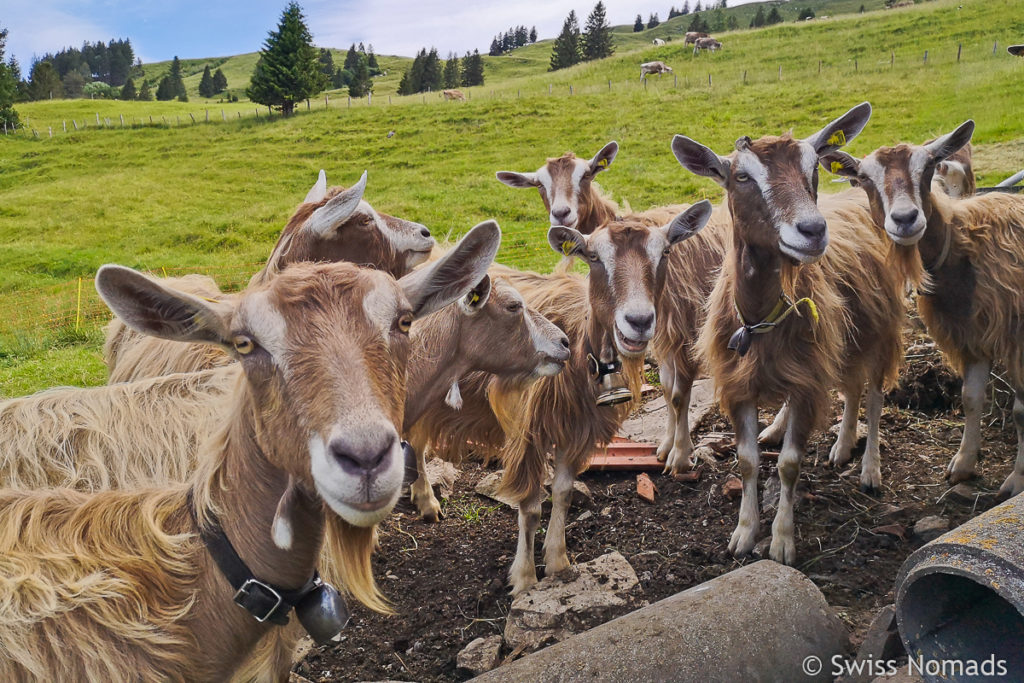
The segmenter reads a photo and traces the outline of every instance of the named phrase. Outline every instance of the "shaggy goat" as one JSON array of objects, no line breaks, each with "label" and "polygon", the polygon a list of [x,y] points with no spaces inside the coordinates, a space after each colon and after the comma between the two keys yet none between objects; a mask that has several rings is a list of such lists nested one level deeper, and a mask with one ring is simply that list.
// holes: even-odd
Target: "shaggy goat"
[{"label": "shaggy goat", "polygon": [[[428,229],[423,225],[379,213],[363,199],[366,186],[366,174],[350,189],[327,188],[325,172],[321,170],[318,180],[289,220],[264,266],[251,280],[250,284],[264,283],[291,263],[347,261],[380,269],[396,277],[402,277],[416,265],[426,260],[435,244]],[[115,317],[107,327],[103,354],[111,382],[123,382],[175,372],[188,372],[227,364],[232,361],[219,349],[197,344],[178,344],[134,333]],[[232,296],[222,294],[211,279],[199,275],[167,280],[170,285],[207,299],[219,299]]]},{"label": "shaggy goat", "polygon": [[[458,411],[463,407],[460,382],[476,372],[495,376],[513,384],[525,384],[537,378],[557,374],[570,356],[569,340],[561,330],[536,311],[526,306],[521,295],[505,279],[488,276],[456,305],[450,306],[414,325],[411,336],[413,352],[409,370],[409,394],[404,415],[403,436],[415,432],[415,424],[422,420],[429,421],[442,405]],[[434,495],[425,470],[425,449],[414,447],[420,444],[410,438],[416,452],[418,478],[410,487],[410,496],[424,519],[437,522],[442,512]]]},{"label": "shaggy goat", "polygon": [[[720,269],[724,253],[724,242],[730,228],[724,209],[717,207],[707,227],[671,252],[668,259],[665,292],[658,300],[656,333],[651,345],[652,353],[658,361],[660,378],[666,401],[668,418],[666,432],[657,452],[667,472],[677,473],[690,470],[693,447],[688,416],[691,388],[701,368],[693,352],[693,345],[704,318],[704,307]],[[590,181],[594,174],[609,167],[617,155],[618,145],[612,140],[589,161],[578,159],[571,153],[550,160],[535,173],[499,172],[498,179],[513,187],[537,186],[548,210],[552,226],[559,225],[558,218],[586,235],[614,218],[619,208],[603,197]],[[628,214],[628,218],[653,226],[665,221],[665,211],[679,212],[686,206],[673,206]]]},{"label": "shaggy goat", "polygon": [[[229,303],[208,303],[125,268],[105,265],[96,278],[103,299],[135,330],[168,338],[218,344],[230,350],[241,366],[221,428],[208,443],[199,468],[187,483],[152,490],[87,494],[66,490],[0,492],[0,676],[5,680],[209,680],[227,677],[273,627],[265,618],[287,617],[291,604],[245,613],[230,606],[245,591],[226,579],[207,537],[218,530],[231,540],[250,573],[276,586],[303,586],[313,577],[326,529],[332,529],[345,589],[367,606],[384,609],[369,568],[375,527],[398,499],[404,466],[398,434],[404,400],[409,328],[414,317],[427,314],[461,296],[483,276],[497,249],[500,232],[489,222],[466,236],[465,248],[397,282],[388,275],[347,264],[299,264]],[[283,648],[267,678],[287,679],[292,642]]]},{"label": "shaggy goat", "polygon": [[755,544],[758,525],[757,483],[760,454],[757,438],[757,403],[787,401],[788,420],[778,466],[782,492],[772,530],[771,558],[791,565],[796,558],[793,531],[793,504],[800,463],[809,435],[825,418],[829,388],[839,383],[846,399],[842,426],[830,457],[835,464],[846,460],[855,441],[855,425],[865,381],[869,384],[867,407],[869,436],[860,480],[864,489],[879,487],[878,430],[884,387],[894,380],[902,356],[901,329],[904,308],[901,285],[885,264],[887,246],[879,237],[864,233],[863,223],[870,220],[857,201],[834,205],[825,219],[817,204],[817,159],[857,135],[870,117],[870,106],[865,102],[803,141],[789,137],[740,138],[732,155],[723,158],[688,137],[676,136],[671,146],[679,162],[692,172],[710,177],[725,188],[734,229],[721,276],[712,293],[698,346],[714,377],[719,399],[734,425],[743,486],[739,520],[728,547],[737,556],[749,554]]},{"label": "shaggy goat", "polygon": [[892,249],[893,268],[918,288],[918,310],[929,332],[954,370],[964,378],[962,393],[966,421],[961,443],[946,472],[953,484],[975,476],[981,437],[980,429],[987,379],[993,362],[1003,362],[1015,393],[1013,417],[1018,437],[1016,465],[999,490],[1002,498],[1024,492],[1024,354],[1020,345],[1024,329],[1024,270],[1024,196],[994,193],[953,201],[933,189],[932,177],[938,166],[969,142],[974,130],[974,121],[967,121],[954,131],[922,146],[902,145],[880,148],[860,161],[847,154],[832,154],[828,166],[868,192],[876,227],[895,243]]}]

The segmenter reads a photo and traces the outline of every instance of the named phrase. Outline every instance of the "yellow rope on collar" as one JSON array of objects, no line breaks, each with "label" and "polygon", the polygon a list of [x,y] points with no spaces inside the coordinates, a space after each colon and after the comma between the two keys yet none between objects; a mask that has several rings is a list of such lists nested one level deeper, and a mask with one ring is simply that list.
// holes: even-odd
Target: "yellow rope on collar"
[{"label": "yellow rope on collar", "polygon": [[751,333],[760,334],[769,332],[793,312],[802,304],[806,304],[812,319],[816,324],[819,320],[819,315],[815,302],[809,297],[804,297],[792,303],[786,295],[782,293],[778,302],[765,319],[758,323],[749,324],[744,320],[736,302],[734,305],[738,318],[742,326],[748,329]]}]

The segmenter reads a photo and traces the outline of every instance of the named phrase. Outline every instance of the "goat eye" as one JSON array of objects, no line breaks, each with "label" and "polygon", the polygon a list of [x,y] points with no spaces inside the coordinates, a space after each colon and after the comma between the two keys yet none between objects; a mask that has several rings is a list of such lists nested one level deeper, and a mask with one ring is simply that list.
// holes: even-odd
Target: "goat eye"
[{"label": "goat eye", "polygon": [[595,253],[591,253],[587,255],[588,260],[593,263],[598,263],[601,261],[600,260],[599,256]]},{"label": "goat eye", "polygon": [[506,310],[511,313],[516,313],[521,312],[522,308],[521,304],[517,303],[512,303],[506,307]]},{"label": "goat eye", "polygon": [[668,256],[670,254],[671,248],[672,247],[666,247],[662,252],[664,256]]},{"label": "goat eye", "polygon": [[250,337],[243,335],[236,335],[232,341],[234,349],[241,355],[249,355],[255,348],[255,343]]},{"label": "goat eye", "polygon": [[398,323],[398,327],[400,331],[404,334],[408,334],[411,328],[413,320],[413,316],[410,314],[405,314],[399,318]]},{"label": "goat eye", "polygon": [[750,178],[748,174],[740,172],[735,175],[736,182],[747,182]]}]

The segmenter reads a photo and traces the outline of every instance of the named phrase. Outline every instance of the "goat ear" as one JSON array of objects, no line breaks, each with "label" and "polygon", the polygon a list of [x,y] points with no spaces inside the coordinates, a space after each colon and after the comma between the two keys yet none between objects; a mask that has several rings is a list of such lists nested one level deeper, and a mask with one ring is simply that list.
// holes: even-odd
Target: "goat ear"
[{"label": "goat ear", "polygon": [[592,175],[608,168],[616,156],[618,151],[618,143],[615,141],[611,141],[604,146],[589,162],[589,169]]},{"label": "goat ear", "polygon": [[975,125],[974,121],[969,119],[949,134],[940,137],[930,143],[926,144],[925,147],[935,158],[943,160],[952,155],[969,143],[973,135]]},{"label": "goat ear", "polygon": [[501,232],[497,223],[490,219],[475,226],[443,257],[401,278],[398,282],[412,306],[414,316],[418,318],[440,309],[465,295],[484,278],[500,246]]},{"label": "goat ear", "polygon": [[337,194],[313,212],[307,220],[304,229],[312,231],[319,236],[324,236],[348,220],[358,207],[365,191],[368,173],[364,171],[359,181],[351,187]]},{"label": "goat ear", "polygon": [[327,188],[325,171],[322,168],[319,172],[317,181],[307,194],[304,200],[304,203],[318,203],[323,200],[326,195]]},{"label": "goat ear", "polygon": [[663,229],[670,246],[680,242],[692,236],[701,230],[707,223],[711,216],[713,206],[709,200],[702,200],[676,216],[669,225]]},{"label": "goat ear", "polygon": [[560,253],[564,256],[577,256],[585,258],[588,251],[588,247],[586,237],[576,230],[565,226],[552,226],[548,232],[548,241],[553,250]]},{"label": "goat ear", "polygon": [[836,150],[855,138],[863,129],[871,117],[872,109],[868,102],[863,102],[831,122],[814,134],[804,140],[814,148],[819,157]]},{"label": "goat ear", "polygon": [[495,174],[499,181],[511,187],[518,188],[525,188],[536,187],[540,184],[535,173],[521,173],[506,171],[500,171]]},{"label": "goat ear", "polygon": [[111,310],[131,329],[144,334],[176,341],[203,342],[230,347],[230,332],[229,325],[233,307],[228,304],[206,301],[186,292],[178,291],[132,269],[121,266],[108,264],[101,267],[97,273],[95,283],[98,293]]},{"label": "goat ear", "polygon": [[683,167],[698,175],[709,177],[723,187],[727,187],[729,174],[729,160],[717,155],[709,148],[685,136],[675,135],[670,146],[676,158]]},{"label": "goat ear", "polygon": [[859,171],[860,161],[851,155],[845,152],[837,150],[826,154],[819,158],[820,165],[831,173],[837,175],[853,180],[857,178]]},{"label": "goat ear", "polygon": [[482,280],[469,291],[459,302],[461,307],[465,313],[471,315],[482,309],[488,301],[491,290],[491,280],[489,275],[485,275]]}]

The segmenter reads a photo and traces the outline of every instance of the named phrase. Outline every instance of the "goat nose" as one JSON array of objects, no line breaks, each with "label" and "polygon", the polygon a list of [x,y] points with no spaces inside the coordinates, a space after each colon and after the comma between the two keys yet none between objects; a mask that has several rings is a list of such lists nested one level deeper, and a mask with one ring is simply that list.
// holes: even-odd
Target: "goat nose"
[{"label": "goat nose", "polygon": [[559,341],[560,341],[561,346],[566,349],[570,349],[570,345],[568,337],[564,335],[562,335],[562,336]]},{"label": "goat nose", "polygon": [[556,207],[551,210],[551,215],[555,218],[560,221],[564,220],[571,213],[571,209],[568,207]]},{"label": "goat nose", "polygon": [[421,228],[420,232],[421,236],[425,237],[426,238],[431,236],[431,231],[425,226]]},{"label": "goat nose", "polygon": [[329,453],[338,463],[346,473],[357,476],[377,473],[390,465],[390,456],[395,439],[393,433],[382,440],[348,439],[341,437],[337,437],[331,440],[328,447]]},{"label": "goat nose", "polygon": [[641,331],[645,331],[649,329],[653,323],[655,317],[654,313],[648,313],[646,314],[627,314],[625,317],[626,321],[637,330]]},{"label": "goat nose", "polygon": [[799,221],[796,226],[797,230],[805,237],[813,239],[819,238],[826,233],[827,226],[824,218],[819,217]]},{"label": "goat nose", "polygon": [[914,224],[917,220],[919,215],[919,210],[915,207],[910,207],[905,209],[894,210],[890,213],[892,218],[895,223],[905,226]]}]

